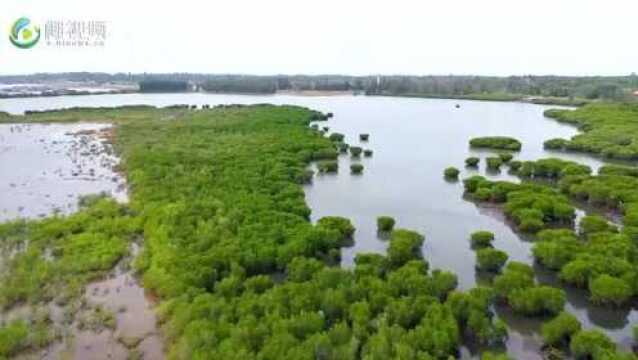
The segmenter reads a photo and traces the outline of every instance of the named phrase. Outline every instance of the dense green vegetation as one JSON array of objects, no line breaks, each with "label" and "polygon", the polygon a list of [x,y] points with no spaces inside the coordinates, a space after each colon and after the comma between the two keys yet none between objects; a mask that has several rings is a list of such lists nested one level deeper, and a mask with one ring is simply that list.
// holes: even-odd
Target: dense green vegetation
[{"label": "dense green vegetation", "polygon": [[325,173],[336,173],[338,170],[338,161],[330,160],[324,160],[326,161],[321,161],[317,163],[317,167],[320,172]]},{"label": "dense green vegetation", "polygon": [[360,157],[361,154],[363,150],[361,147],[355,146],[351,146],[349,149],[352,157]]},{"label": "dense green vegetation", "polygon": [[226,77],[217,77],[208,79],[202,82],[200,86],[202,90],[209,92],[228,93],[264,93],[268,94],[273,93],[277,90],[277,85],[271,78],[255,76],[228,76]]},{"label": "dense green vegetation", "polygon": [[361,164],[357,163],[350,165],[351,173],[356,174],[360,174],[363,172],[364,168],[365,167]]},{"label": "dense green vegetation", "polygon": [[615,355],[616,345],[603,333],[595,329],[593,330],[584,330],[576,333],[571,342],[570,347],[572,354],[577,358],[591,358],[595,360],[601,359],[620,358],[619,356],[611,357],[611,356]]},{"label": "dense green vegetation", "polygon": [[460,172],[457,168],[453,167],[449,167],[444,170],[444,177],[447,179],[458,179],[459,174]]},{"label": "dense green vegetation", "polygon": [[562,312],[553,319],[542,326],[542,334],[544,342],[549,345],[564,345],[569,343],[572,336],[581,330],[581,324],[574,316],[566,312]]},{"label": "dense green vegetation", "polygon": [[469,167],[477,167],[480,161],[480,158],[476,157],[468,157],[465,161],[466,166]]},{"label": "dense green vegetation", "polygon": [[517,160],[513,160],[509,162],[508,163],[508,164],[510,171],[514,173],[518,171],[522,166],[522,161]]},{"label": "dense green vegetation", "polygon": [[395,223],[395,219],[389,216],[379,216],[377,219],[377,227],[378,231],[392,231],[394,227]]},{"label": "dense green vegetation", "polygon": [[367,157],[371,157],[373,154],[373,150],[369,149],[365,149],[364,152],[364,156]]},{"label": "dense green vegetation", "polygon": [[470,235],[471,245],[478,248],[483,247],[490,247],[495,237],[493,232],[487,231],[482,230],[474,232]]},{"label": "dense green vegetation", "polygon": [[365,133],[363,133],[359,135],[359,137],[361,141],[368,141],[369,139],[369,134]]},{"label": "dense green vegetation", "polygon": [[7,264],[6,268],[0,276],[0,308],[8,308],[18,303],[28,302],[36,304],[54,299],[59,303],[64,303],[82,293],[87,282],[111,270],[118,261],[128,253],[129,244],[141,234],[142,230],[139,219],[128,209],[108,199],[96,198],[82,202],[87,206],[77,213],[67,217],[53,217],[38,221],[27,221],[21,220],[0,224],[0,246],[4,252],[20,249],[26,247],[26,251],[19,251]]},{"label": "dense green vegetation", "polygon": [[638,167],[623,166],[617,165],[604,165],[599,168],[598,173],[600,175],[612,175],[627,176],[638,177]]},{"label": "dense green vegetation", "polygon": [[484,287],[478,287],[465,292],[454,291],[449,294],[447,302],[451,307],[455,317],[460,325],[461,333],[467,338],[478,344],[485,346],[502,346],[507,337],[507,329],[504,323],[493,315],[489,310],[494,301],[494,293],[492,289]]},{"label": "dense green vegetation", "polygon": [[557,190],[541,185],[529,183],[517,184],[504,181],[490,181],[480,176],[474,176],[464,180],[465,192],[477,201],[489,201],[497,203],[504,203],[504,213],[513,220],[520,231],[534,233],[549,225],[571,225],[575,216],[575,210],[570,204],[568,199]]},{"label": "dense green vegetation", "polygon": [[347,143],[339,142],[335,144],[337,145],[336,146],[337,150],[340,154],[344,154],[348,153],[349,147],[350,147]]},{"label": "dense green vegetation", "polygon": [[533,316],[557,314],[562,311],[567,298],[563,290],[543,285],[536,285],[534,282],[534,273],[532,268],[528,265],[516,262],[510,262],[506,267],[501,274],[494,278],[493,285],[499,300],[510,306],[514,312],[527,316]]},{"label": "dense green vegetation", "polygon": [[503,160],[499,157],[487,157],[486,159],[487,169],[492,170],[499,170],[502,164],[503,164]]},{"label": "dense green vegetation", "polygon": [[476,266],[478,270],[492,272],[499,272],[508,259],[507,253],[497,249],[486,247],[477,250],[476,255]]},{"label": "dense green vegetation", "polygon": [[545,230],[538,234],[538,241],[534,244],[533,253],[538,262],[553,270],[559,271],[560,280],[573,285],[588,288],[591,294],[592,301],[602,304],[622,305],[628,301],[632,296],[637,294],[636,281],[638,274],[634,265],[638,253],[635,243],[625,235],[609,232],[600,232],[584,235],[580,238],[572,230]]},{"label": "dense green vegetation", "polygon": [[501,150],[519,151],[521,149],[522,145],[520,141],[514,138],[502,136],[491,136],[487,137],[482,137],[472,138],[469,142],[470,146],[474,148],[485,148]]},{"label": "dense green vegetation", "polygon": [[557,177],[561,178],[558,186],[561,191],[580,201],[587,201],[596,206],[612,207],[624,212],[622,231],[600,216],[586,216],[580,220],[578,234],[570,229],[546,229],[551,226],[571,224],[574,217],[574,210],[565,196],[557,190],[544,185],[529,183],[516,184],[497,181],[492,182],[478,176],[469,178],[464,181],[467,193],[476,200],[504,203],[504,211],[516,224],[520,231],[538,232],[533,249],[534,256],[538,262],[548,268],[559,272],[559,278],[566,283],[589,289],[592,301],[604,305],[624,305],[638,294],[638,249],[637,245],[638,207],[634,205],[638,199],[638,178],[621,175],[607,175],[595,176],[589,175],[590,169],[581,165],[554,159],[548,159],[535,162],[526,162],[518,173],[524,173],[522,168],[527,168],[532,176]]},{"label": "dense green vegetation", "polygon": [[582,132],[569,140],[561,139],[549,139],[545,144],[546,148],[594,153],[604,157],[629,160],[638,160],[638,105],[631,103],[605,103],[603,104],[593,104],[574,110],[546,110],[545,115],[561,122],[577,125]]},{"label": "dense green vegetation", "polygon": [[345,135],[340,133],[333,133],[329,135],[329,139],[332,141],[337,142],[343,142]]},{"label": "dense green vegetation", "polygon": [[140,92],[184,92],[189,90],[189,86],[188,82],[179,80],[162,80],[159,79],[155,80],[144,80],[139,83]]},{"label": "dense green vegetation", "polygon": [[554,158],[547,158],[534,161],[523,161],[517,173],[521,177],[558,179],[568,175],[588,175],[592,173],[592,169],[588,166],[571,161]]},{"label": "dense green vegetation", "polygon": [[13,356],[20,351],[36,349],[46,346],[57,336],[51,325],[50,314],[45,305],[52,300],[59,306],[66,306],[63,314],[73,317],[80,297],[84,294],[86,284],[90,281],[104,275],[129,253],[129,246],[141,236],[142,230],[140,219],[131,210],[109,199],[93,196],[82,199],[80,211],[67,217],[53,217],[35,221],[19,220],[0,224],[0,254],[15,253],[4,265],[0,278],[0,311],[9,310],[16,306],[28,304],[35,309],[29,317],[4,324],[0,323],[0,358]]},{"label": "dense green vegetation", "polygon": [[498,156],[502,161],[503,163],[507,163],[511,161],[513,158],[513,154],[509,153],[499,153]]}]

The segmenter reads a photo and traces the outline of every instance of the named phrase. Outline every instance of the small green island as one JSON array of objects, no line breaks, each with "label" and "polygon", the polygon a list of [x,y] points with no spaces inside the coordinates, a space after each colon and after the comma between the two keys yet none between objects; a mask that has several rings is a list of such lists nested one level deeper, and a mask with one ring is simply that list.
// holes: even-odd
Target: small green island
[{"label": "small green island", "polygon": [[522,146],[521,142],[515,138],[503,136],[489,136],[487,137],[480,137],[472,138],[469,142],[471,148],[481,148],[501,150],[517,151],[521,150]]}]

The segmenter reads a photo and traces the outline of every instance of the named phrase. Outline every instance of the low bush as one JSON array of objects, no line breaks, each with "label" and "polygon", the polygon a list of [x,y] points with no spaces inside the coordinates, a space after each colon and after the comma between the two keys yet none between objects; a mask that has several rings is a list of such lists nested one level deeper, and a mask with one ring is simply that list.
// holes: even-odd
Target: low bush
[{"label": "low bush", "polygon": [[583,244],[576,236],[573,231],[565,229],[556,230],[553,229],[540,231],[537,235],[537,241],[532,248],[532,252],[537,262],[553,270],[560,270],[563,266],[576,258],[583,248]]},{"label": "low bush", "polygon": [[476,167],[478,166],[480,162],[480,158],[476,157],[469,157],[465,159],[465,163],[467,167]]},{"label": "low bush", "polygon": [[24,321],[14,321],[5,326],[0,326],[0,358],[8,358],[14,355],[19,351],[26,347],[28,342],[29,329],[27,325]]},{"label": "low bush", "polygon": [[494,239],[495,238],[494,233],[487,231],[476,231],[471,234],[471,245],[474,247],[490,247]]},{"label": "low bush", "polygon": [[521,142],[514,138],[501,136],[495,136],[491,137],[482,137],[474,138],[470,140],[470,146],[476,148],[488,148],[493,149],[504,150],[519,151],[521,148]]},{"label": "low bush", "polygon": [[420,249],[424,241],[424,237],[418,233],[413,231],[401,229],[397,229],[392,232],[390,242],[387,251],[387,255],[390,262],[394,267],[399,267],[411,260],[417,259],[421,257]]},{"label": "low bush", "polygon": [[360,134],[359,137],[361,141],[368,141],[369,139],[369,134],[365,133],[364,134]]},{"label": "low bush", "polygon": [[630,299],[633,294],[632,287],[623,280],[606,274],[602,274],[589,283],[589,287],[591,298],[594,303],[606,305],[606,304],[610,304],[618,306],[625,304]]},{"label": "low bush", "polygon": [[508,162],[509,169],[514,172],[518,172],[521,167],[523,163],[521,161],[515,160],[511,160],[513,161]]},{"label": "low bush", "polygon": [[345,239],[352,238],[355,231],[355,227],[354,227],[349,219],[341,217],[331,216],[321,218],[317,222],[317,226],[329,230],[333,230],[338,232],[341,239]]},{"label": "low bush", "polygon": [[579,234],[586,236],[594,233],[605,232],[617,232],[617,227],[609,223],[606,219],[601,216],[597,215],[589,215],[584,217],[580,220],[579,227]]},{"label": "low bush", "polygon": [[600,175],[606,175],[625,176],[638,177],[638,167],[634,167],[615,165],[604,165],[599,168],[598,173]]},{"label": "low bush", "polygon": [[572,336],[581,330],[581,325],[577,318],[566,312],[562,312],[553,319],[542,325],[541,332],[545,344],[556,346],[557,345],[568,344]]},{"label": "low bush", "polygon": [[512,358],[507,355],[508,354],[502,353],[494,353],[489,351],[485,351],[481,356],[481,360],[512,360]]},{"label": "low bush", "polygon": [[477,250],[476,255],[476,268],[482,271],[495,272],[499,272],[507,260],[509,256],[503,251],[491,248],[485,248]]},{"label": "low bush", "polygon": [[[345,138],[345,135],[340,133],[333,133],[329,135],[329,139],[334,142],[343,142]],[[324,131],[326,131],[325,129]]]},{"label": "low bush", "polygon": [[349,149],[349,145],[345,143],[341,142],[338,142],[336,146],[339,153],[343,154],[347,153]]},{"label": "low bush", "polygon": [[512,293],[534,286],[534,271],[529,265],[517,262],[509,262],[506,266],[502,273],[495,277],[493,283],[493,288],[497,296],[502,300],[507,302]]},{"label": "low bush", "polygon": [[566,300],[566,296],[563,290],[547,286],[534,286],[525,289],[513,291],[508,298],[508,302],[514,311],[517,313],[529,316],[534,316],[552,314],[557,314],[563,310]]},{"label": "low bush", "polygon": [[460,172],[457,168],[453,167],[449,167],[444,170],[444,177],[447,179],[458,179],[459,174]]},{"label": "low bush", "polygon": [[486,160],[487,168],[493,170],[498,170],[503,163],[502,159],[499,157],[487,157]]},{"label": "low bush", "polygon": [[337,159],[338,155],[337,151],[335,149],[327,148],[322,148],[324,149],[317,150],[312,153],[312,157],[311,160],[319,161],[320,160],[332,160]]},{"label": "low bush", "polygon": [[614,353],[616,349],[616,346],[610,338],[602,332],[596,329],[590,330],[583,330],[573,335],[570,344],[570,349],[574,357],[578,359],[584,359],[588,358],[599,359],[603,359],[603,355],[610,352]]},{"label": "low bush", "polygon": [[497,155],[502,161],[503,163],[507,163],[513,159],[513,155],[510,153],[501,153]]},{"label": "low bush", "polygon": [[319,171],[319,172],[326,173],[334,173],[338,171],[338,161],[333,161],[325,160],[317,163],[317,167]]},{"label": "low bush", "polygon": [[564,139],[560,138],[555,138],[547,140],[543,144],[544,148],[550,150],[562,150],[566,149],[569,143],[569,140]]},{"label": "low bush", "polygon": [[349,150],[352,157],[358,157],[360,156],[362,152],[362,148],[360,147],[355,146],[351,146]]},{"label": "low bush", "polygon": [[364,152],[364,156],[367,157],[371,157],[373,154],[373,150],[369,149],[365,149]]},{"label": "low bush", "polygon": [[565,176],[574,175],[588,175],[592,173],[592,169],[588,166],[571,161],[564,160],[556,158],[547,158],[534,161],[525,161],[520,168],[518,174],[524,177],[559,179]]},{"label": "low bush", "polygon": [[389,216],[381,216],[377,218],[377,227],[378,231],[392,231],[394,227],[395,223],[395,219]]},{"label": "low bush", "polygon": [[363,172],[364,168],[365,167],[361,164],[357,163],[350,165],[351,173],[354,174],[360,174]]},{"label": "low bush", "polygon": [[504,181],[490,181],[481,176],[474,176],[463,180],[464,186],[467,194],[475,200],[482,201],[491,201],[499,203],[505,202],[504,211],[506,215],[515,221],[520,231],[535,232],[550,224],[564,225],[571,225],[575,216],[575,210],[566,197],[561,194],[556,190],[548,186],[529,183],[518,184]]}]

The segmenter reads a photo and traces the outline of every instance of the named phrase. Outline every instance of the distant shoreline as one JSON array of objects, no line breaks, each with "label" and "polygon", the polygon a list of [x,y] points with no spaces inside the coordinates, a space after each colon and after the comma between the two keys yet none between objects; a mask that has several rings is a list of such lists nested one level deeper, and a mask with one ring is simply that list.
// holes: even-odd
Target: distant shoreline
[{"label": "distant shoreline", "polygon": [[[107,95],[130,94],[166,94],[181,93],[231,95],[259,95],[268,96],[281,95],[311,97],[340,96],[355,96],[358,92],[352,91],[299,90],[284,90],[273,93],[223,92],[209,92],[205,91],[185,92],[176,92],[172,91],[164,92],[144,92],[137,90],[124,89],[99,92],[77,91],[43,94],[0,95],[0,100],[5,99],[13,99],[70,96],[90,96]],[[582,106],[592,102],[592,101],[584,99],[576,99],[545,97],[536,97],[522,96],[507,94],[487,94],[453,95],[417,94],[390,94],[386,93],[376,94],[365,94],[361,93],[361,96],[371,96],[394,97],[413,98],[436,99],[461,100],[505,102],[512,102],[529,103],[543,105],[572,106]]]},{"label": "distant shoreline", "polygon": [[528,96],[524,96],[508,94],[487,94],[455,95],[416,94],[371,94],[366,96],[377,96],[396,97],[413,98],[436,99],[461,100],[483,101],[502,102],[513,102],[528,103],[542,105],[573,106],[579,107],[596,101],[578,98],[573,99],[557,97]]}]

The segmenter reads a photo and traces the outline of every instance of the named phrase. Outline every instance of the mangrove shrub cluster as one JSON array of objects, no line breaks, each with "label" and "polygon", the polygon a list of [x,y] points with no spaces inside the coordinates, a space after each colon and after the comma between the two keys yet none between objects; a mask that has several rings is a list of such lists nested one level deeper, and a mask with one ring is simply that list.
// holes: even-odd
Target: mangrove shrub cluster
[{"label": "mangrove shrub cluster", "polygon": [[594,153],[605,157],[629,160],[638,160],[638,104],[630,103],[602,103],[598,104],[591,104],[575,110],[566,110],[552,109],[545,111],[545,115],[561,122],[577,125],[583,133],[576,135],[569,140],[563,139],[551,139],[545,142],[545,148]]},{"label": "mangrove shrub cluster", "polygon": [[504,211],[516,224],[520,231],[534,233],[549,225],[571,225],[575,216],[575,211],[567,198],[557,190],[545,186],[528,183],[518,184],[505,181],[490,181],[481,176],[474,176],[464,180],[465,191],[476,201],[487,201],[504,204]]},{"label": "mangrove shrub cluster", "polygon": [[521,149],[522,145],[520,141],[514,138],[502,136],[492,136],[488,137],[482,137],[472,138],[469,142],[470,146],[474,148],[485,148],[501,150],[519,151]]}]

